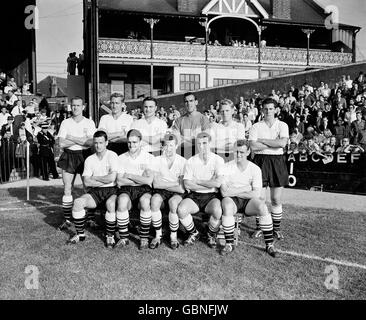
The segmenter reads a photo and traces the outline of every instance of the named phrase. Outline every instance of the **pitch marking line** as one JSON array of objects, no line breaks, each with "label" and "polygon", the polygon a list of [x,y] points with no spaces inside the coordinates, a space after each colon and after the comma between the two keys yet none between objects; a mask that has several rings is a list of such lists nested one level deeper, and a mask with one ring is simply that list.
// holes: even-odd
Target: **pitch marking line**
[{"label": "pitch marking line", "polygon": [[[302,253],[298,253],[293,251],[289,251],[278,249],[275,250],[281,254],[285,254],[294,256],[308,259],[313,260],[317,260],[319,261],[331,263],[343,266],[350,267],[358,268],[366,270],[366,265],[363,265],[351,262],[333,259],[331,258],[324,258],[313,255],[306,254]],[[247,242],[239,240],[238,242],[245,245],[257,248],[263,249],[264,248],[258,245],[252,244],[251,244]]]}]

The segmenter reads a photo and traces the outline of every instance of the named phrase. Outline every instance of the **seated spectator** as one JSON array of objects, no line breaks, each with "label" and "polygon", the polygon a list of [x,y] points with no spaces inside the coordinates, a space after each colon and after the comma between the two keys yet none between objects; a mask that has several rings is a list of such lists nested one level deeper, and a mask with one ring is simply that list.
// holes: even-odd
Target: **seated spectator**
[{"label": "seated spectator", "polygon": [[7,85],[4,88],[4,93],[6,94],[10,92],[11,90],[14,94],[18,89],[18,87],[15,81],[14,77],[12,77],[7,81]]},{"label": "seated spectator", "polygon": [[14,104],[18,99],[18,98],[14,93],[14,91],[10,90],[8,92],[8,96],[7,105],[11,108],[13,108]]},{"label": "seated spectator", "polygon": [[27,117],[28,115],[31,120],[34,116],[35,118],[35,105],[33,101],[30,101],[26,107],[25,110],[27,115]]},{"label": "seated spectator", "polygon": [[16,100],[14,103],[14,106],[11,111],[12,116],[14,117],[18,115],[23,115],[23,111],[25,111],[25,110],[22,105],[22,102],[20,100]]},{"label": "seated spectator", "polygon": [[25,95],[31,95],[30,90],[30,83],[27,82],[29,81],[25,81],[22,87],[22,94]]},{"label": "seated spectator", "polygon": [[334,133],[337,140],[337,145],[340,145],[343,138],[346,137],[348,138],[348,133],[346,128],[344,125],[343,121],[341,117],[339,117],[337,121],[337,123],[334,127]]},{"label": "seated spectator", "polygon": [[309,135],[304,142],[305,143],[305,147],[308,154],[310,155],[314,153],[322,157],[324,157],[324,156],[321,149],[318,144],[315,143],[314,138],[313,136]]},{"label": "seated spectator", "polygon": [[6,106],[2,105],[4,106],[1,106],[0,115],[0,128],[5,124],[7,123],[7,119],[10,115],[6,107]]},{"label": "seated spectator", "polygon": [[335,152],[335,151],[337,148],[338,147],[336,138],[335,136],[331,136],[329,139],[329,144],[333,151],[331,152]]},{"label": "seated spectator", "polygon": [[298,145],[297,143],[293,141],[294,142],[290,142],[287,147],[287,154],[298,154],[299,152]]},{"label": "seated spectator", "polygon": [[290,142],[294,142],[298,144],[303,140],[303,134],[298,131],[298,129],[295,129],[293,133],[290,134],[290,139],[289,137]]},{"label": "seated spectator", "polygon": [[364,152],[360,150],[363,150],[362,147],[358,146],[351,145],[349,139],[350,138],[343,138],[341,142],[341,145],[336,150],[337,153],[357,153]]},{"label": "seated spectator", "polygon": [[325,143],[322,149],[323,149],[323,153],[324,155],[328,155],[334,153],[334,149],[329,143]]}]

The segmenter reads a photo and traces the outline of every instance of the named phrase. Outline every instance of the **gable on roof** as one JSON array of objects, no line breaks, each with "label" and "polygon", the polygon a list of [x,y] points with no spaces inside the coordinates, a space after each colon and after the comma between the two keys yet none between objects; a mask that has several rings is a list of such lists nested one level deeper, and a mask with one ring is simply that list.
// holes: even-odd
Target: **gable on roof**
[{"label": "gable on roof", "polygon": [[58,77],[48,76],[47,77],[40,81],[37,85],[37,91],[43,94],[47,97],[51,97],[51,92],[52,78],[56,78],[57,87],[57,91],[56,96],[58,97],[62,97],[67,96],[66,91],[67,93],[67,79]]},{"label": "gable on roof", "polygon": [[268,18],[269,16],[265,9],[261,5],[257,0],[212,0],[203,8],[202,13],[206,15],[208,14],[217,15],[227,15],[225,14],[243,15],[253,17],[259,17],[259,13],[263,18]]}]

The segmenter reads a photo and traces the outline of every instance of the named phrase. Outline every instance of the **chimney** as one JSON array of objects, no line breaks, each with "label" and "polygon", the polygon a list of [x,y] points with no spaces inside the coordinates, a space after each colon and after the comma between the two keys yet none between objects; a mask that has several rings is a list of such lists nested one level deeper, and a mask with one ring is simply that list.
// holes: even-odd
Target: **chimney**
[{"label": "chimney", "polygon": [[51,88],[51,97],[56,97],[57,95],[58,88],[57,86],[57,82],[55,77],[52,77]]},{"label": "chimney", "polygon": [[273,18],[287,20],[291,20],[291,0],[271,0],[272,6],[272,12]]},{"label": "chimney", "polygon": [[177,11],[180,12],[193,13],[198,11],[198,1],[196,0],[177,0]]}]

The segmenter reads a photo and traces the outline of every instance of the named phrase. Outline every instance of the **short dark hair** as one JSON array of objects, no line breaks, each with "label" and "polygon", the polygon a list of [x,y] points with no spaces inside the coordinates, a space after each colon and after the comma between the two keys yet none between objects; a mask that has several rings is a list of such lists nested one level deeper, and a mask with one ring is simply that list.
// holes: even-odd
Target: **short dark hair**
[{"label": "short dark hair", "polygon": [[262,102],[262,106],[264,106],[270,104],[274,104],[275,107],[277,107],[277,101],[275,99],[268,97],[269,98],[265,98]]},{"label": "short dark hair", "polygon": [[157,107],[157,100],[155,98],[148,96],[149,97],[145,97],[143,100],[143,104],[145,101],[153,101]]},{"label": "short dark hair", "polygon": [[178,144],[178,139],[176,135],[171,133],[167,134],[166,134],[161,141],[161,142],[163,146],[167,143],[165,142],[171,141],[175,141],[176,144]]},{"label": "short dark hair", "polygon": [[234,148],[245,146],[246,146],[248,150],[250,149],[250,145],[249,140],[241,139],[237,140],[234,144]]},{"label": "short dark hair", "polygon": [[196,136],[196,140],[206,138],[208,138],[209,143],[212,139],[211,135],[209,133],[205,132],[201,132]]},{"label": "short dark hair", "polygon": [[197,99],[194,93],[192,92],[187,92],[184,94],[184,98],[188,97],[186,96],[191,96],[192,95],[196,101]]},{"label": "short dark hair", "polygon": [[72,102],[75,100],[81,100],[83,105],[84,103],[84,99],[82,97],[78,96],[73,96],[75,97],[72,97],[70,101],[72,105]]},{"label": "short dark hair", "polygon": [[138,137],[141,142],[142,138],[142,135],[140,131],[136,129],[132,129],[128,131],[127,135],[127,139],[132,136],[134,136]]},{"label": "short dark hair", "polygon": [[104,137],[105,141],[108,141],[108,137],[106,132],[103,130],[99,130],[95,132],[93,136],[93,138],[95,138]]},{"label": "short dark hair", "polygon": [[125,98],[123,94],[116,92],[112,93],[110,96],[110,100],[113,98],[121,98],[121,101],[124,102]]}]

